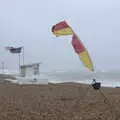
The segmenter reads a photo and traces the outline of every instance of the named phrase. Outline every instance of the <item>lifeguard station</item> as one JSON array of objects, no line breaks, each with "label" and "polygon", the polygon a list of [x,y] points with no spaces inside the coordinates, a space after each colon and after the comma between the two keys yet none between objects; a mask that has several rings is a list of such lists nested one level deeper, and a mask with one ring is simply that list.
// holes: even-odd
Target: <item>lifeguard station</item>
[{"label": "lifeguard station", "polygon": [[32,63],[34,64],[30,64],[22,65],[20,67],[20,76],[23,77],[30,77],[35,76],[40,74],[39,68],[41,63]]}]

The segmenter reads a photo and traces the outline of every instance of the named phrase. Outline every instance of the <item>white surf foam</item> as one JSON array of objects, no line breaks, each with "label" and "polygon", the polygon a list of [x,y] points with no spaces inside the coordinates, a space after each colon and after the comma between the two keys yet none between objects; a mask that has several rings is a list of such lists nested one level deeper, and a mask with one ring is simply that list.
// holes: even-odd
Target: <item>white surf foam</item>
[{"label": "white surf foam", "polygon": [[[20,77],[18,73],[19,72],[6,70],[5,74],[11,74],[15,76],[16,78],[16,80],[10,80],[9,78],[9,81],[19,84],[46,84],[50,83],[54,84],[68,82],[82,83],[87,84],[91,84],[92,80],[92,78],[93,78],[91,74],[86,73],[74,72],[50,72],[42,73],[38,76],[34,76],[30,77],[29,76],[25,77]],[[120,74],[118,73],[114,73],[102,72],[98,72],[100,73],[96,73],[96,80],[101,83],[102,86],[113,87],[120,86]]]}]

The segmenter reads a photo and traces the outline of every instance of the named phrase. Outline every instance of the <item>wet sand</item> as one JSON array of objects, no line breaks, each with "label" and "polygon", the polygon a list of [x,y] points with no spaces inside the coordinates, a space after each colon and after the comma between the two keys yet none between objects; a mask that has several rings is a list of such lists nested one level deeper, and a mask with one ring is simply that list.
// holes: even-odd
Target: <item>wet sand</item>
[{"label": "wet sand", "polygon": [[1,77],[0,82],[0,120],[115,120],[115,115],[114,113],[116,109],[116,111],[120,111],[120,88],[103,88],[101,89],[106,96],[110,101],[112,104],[112,108],[116,107],[111,111],[110,107],[111,107],[108,103],[106,104],[104,100],[104,99],[99,92],[100,91],[96,91],[91,88],[89,88],[89,90],[87,85],[71,83],[60,84],[52,85],[54,84],[44,85],[19,85],[10,83],[6,81],[5,83]]}]

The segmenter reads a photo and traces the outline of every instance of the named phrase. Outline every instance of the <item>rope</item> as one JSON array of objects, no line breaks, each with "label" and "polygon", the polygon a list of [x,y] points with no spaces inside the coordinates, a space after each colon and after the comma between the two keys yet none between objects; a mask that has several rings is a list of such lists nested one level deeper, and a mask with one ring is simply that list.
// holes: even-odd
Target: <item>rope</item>
[{"label": "rope", "polygon": [[104,99],[104,103],[108,105],[110,108],[112,113],[114,113],[116,117],[115,120],[119,120],[120,116],[120,115],[114,106],[114,104],[113,106],[109,100],[101,90],[100,88],[99,92]]}]

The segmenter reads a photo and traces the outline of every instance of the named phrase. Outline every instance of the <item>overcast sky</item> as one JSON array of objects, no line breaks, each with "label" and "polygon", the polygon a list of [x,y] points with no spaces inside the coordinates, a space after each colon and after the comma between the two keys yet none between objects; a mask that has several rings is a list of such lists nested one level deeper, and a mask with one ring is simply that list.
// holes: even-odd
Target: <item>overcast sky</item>
[{"label": "overcast sky", "polygon": [[5,67],[9,69],[13,69],[17,68],[18,60],[18,56],[10,53],[5,50],[4,47],[9,45],[16,46],[25,46],[25,63],[43,62],[40,69],[46,71],[50,71],[58,69],[67,70],[85,70],[81,62],[78,57],[75,53],[71,45],[71,36],[67,37],[61,37],[57,38],[52,34],[51,30],[51,26],[65,19],[78,35],[88,50],[96,70],[120,70],[120,0],[60,0],[50,0],[52,1],[44,0],[0,0],[0,63],[4,61],[5,63]]}]

